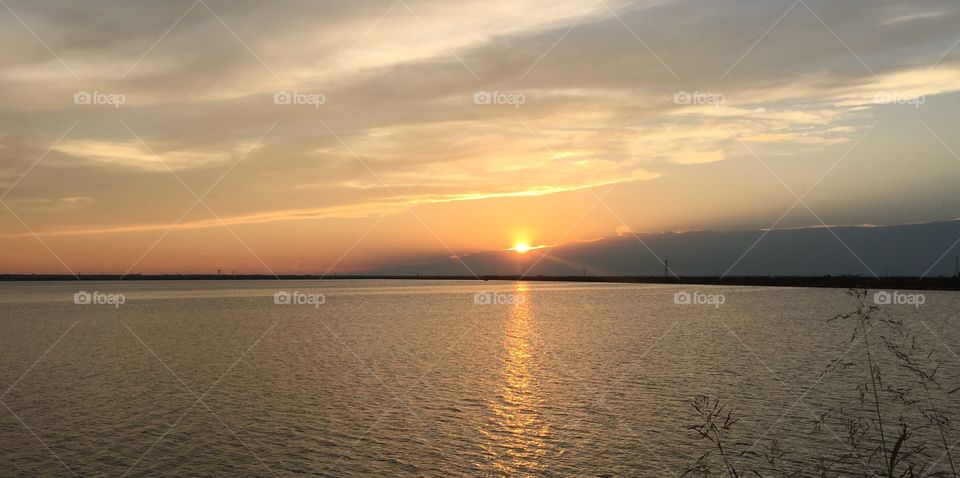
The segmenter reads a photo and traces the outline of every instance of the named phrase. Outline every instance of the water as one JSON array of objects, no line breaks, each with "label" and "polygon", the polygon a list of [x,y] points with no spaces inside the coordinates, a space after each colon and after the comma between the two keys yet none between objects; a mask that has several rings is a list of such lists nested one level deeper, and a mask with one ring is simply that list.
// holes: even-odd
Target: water
[{"label": "water", "polygon": [[[830,407],[858,399],[851,370],[819,377],[830,360],[846,352],[854,371],[865,358],[861,342],[850,342],[851,323],[824,322],[855,304],[839,290],[684,286],[684,290],[724,296],[721,306],[674,304],[678,286],[597,284],[392,281],[259,281],[245,282],[0,283],[0,431],[0,476],[680,476],[707,448],[686,427],[695,421],[690,402],[699,393],[720,397],[737,413],[736,438],[746,448],[762,437],[779,439],[793,451],[787,463],[808,475],[813,455],[844,452],[842,422],[834,421],[832,430],[811,433],[812,419]],[[895,306],[885,309],[938,348],[946,360],[938,377],[960,383],[954,349],[960,348],[957,316],[960,293],[926,292],[923,307]],[[82,291],[124,295],[122,305],[74,305],[74,293]],[[324,294],[324,304],[274,304],[275,291]],[[956,402],[944,404],[946,414],[960,419]],[[904,373],[892,368],[890,381]]]}]

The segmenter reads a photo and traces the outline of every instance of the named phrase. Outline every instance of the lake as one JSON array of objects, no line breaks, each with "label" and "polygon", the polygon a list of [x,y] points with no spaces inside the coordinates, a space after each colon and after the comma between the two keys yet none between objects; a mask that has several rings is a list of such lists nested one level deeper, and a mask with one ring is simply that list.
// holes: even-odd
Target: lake
[{"label": "lake", "polygon": [[[813,421],[829,409],[859,403],[858,381],[866,377],[866,350],[859,338],[851,340],[854,322],[826,320],[857,305],[844,291],[827,289],[526,282],[329,280],[325,281],[213,281],[41,282],[0,283],[0,476],[679,476],[711,448],[687,427],[697,421],[691,403],[698,394],[721,398],[739,419],[729,432],[731,446],[759,451],[767,439],[776,438],[790,451],[783,466],[811,476],[816,456],[847,453],[845,421],[837,415],[815,432]],[[936,377],[960,385],[959,293],[923,292],[923,304],[901,298],[880,311],[899,320],[944,361]],[[890,363],[883,378],[890,383],[907,380],[910,373]],[[960,420],[957,399],[938,403],[943,415]],[[848,364],[822,376],[830,360],[843,356]],[[960,429],[947,434],[960,441]],[[942,458],[943,448],[928,451]],[[948,469],[943,458],[935,469]]]}]

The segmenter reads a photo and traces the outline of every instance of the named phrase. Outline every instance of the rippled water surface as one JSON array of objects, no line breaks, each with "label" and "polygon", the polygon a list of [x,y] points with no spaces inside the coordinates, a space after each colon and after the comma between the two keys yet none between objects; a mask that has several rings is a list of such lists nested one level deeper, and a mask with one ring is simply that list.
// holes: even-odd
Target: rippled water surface
[{"label": "rippled water surface", "polygon": [[[692,291],[724,294],[722,306],[674,304],[677,286],[536,283],[359,281],[222,282],[0,283],[0,476],[679,476],[705,450],[686,427],[693,422],[691,399],[700,393],[721,397],[738,412],[743,443],[773,436],[788,444],[800,465],[821,449],[842,450],[841,430],[811,433],[812,418],[831,406],[857,397],[844,373],[820,377],[829,360],[845,353],[856,364],[865,351],[850,339],[850,324],[825,322],[855,305],[840,290],[686,287]],[[928,291],[923,307],[897,306],[888,309],[949,357],[940,374],[951,380],[957,376],[959,294]],[[74,292],[83,291],[124,295],[123,305],[74,305]],[[274,304],[274,293],[324,294],[324,304]],[[960,421],[955,403],[945,406]]]}]

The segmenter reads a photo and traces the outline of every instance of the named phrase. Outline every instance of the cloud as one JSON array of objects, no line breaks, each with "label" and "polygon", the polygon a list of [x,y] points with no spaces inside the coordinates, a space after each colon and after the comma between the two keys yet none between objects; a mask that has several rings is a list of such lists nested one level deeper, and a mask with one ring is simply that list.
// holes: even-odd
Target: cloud
[{"label": "cloud", "polygon": [[[10,16],[4,17],[0,41],[24,46],[7,50],[0,68],[0,88],[9,93],[0,108],[0,121],[13,126],[2,140],[7,162],[3,178],[13,178],[58,135],[52,126],[79,119],[80,124],[10,196],[21,201],[40,200],[61,187],[65,196],[92,198],[66,218],[52,210],[36,218],[46,231],[121,231],[168,224],[191,197],[168,172],[167,165],[195,190],[204,191],[274,123],[278,125],[228,174],[211,199],[229,222],[254,224],[305,217],[370,217],[411,204],[537,196],[614,184],[649,181],[690,168],[728,161],[739,141],[762,143],[771,154],[786,154],[848,142],[875,120],[879,107],[922,96],[928,103],[960,90],[959,52],[947,51],[956,38],[960,7],[953,1],[928,1],[913,7],[887,0],[862,4],[811,1],[794,7],[760,42],[754,43],[794,2],[699,1],[597,2],[437,2],[385,3],[369,1],[330,3],[212,1],[200,4],[167,2],[129,2],[111,6],[70,2],[9,2],[58,57],[54,57]],[[129,101],[115,110],[74,105],[71,96],[78,90],[122,93]],[[281,89],[325,95],[323,106],[274,104],[273,94]],[[523,105],[474,104],[478,91],[524,95]],[[722,96],[722,103],[677,104],[677,92],[701,92]],[[219,221],[198,221],[189,227],[219,227]],[[146,148],[118,121],[122,120],[144,140]]]}]

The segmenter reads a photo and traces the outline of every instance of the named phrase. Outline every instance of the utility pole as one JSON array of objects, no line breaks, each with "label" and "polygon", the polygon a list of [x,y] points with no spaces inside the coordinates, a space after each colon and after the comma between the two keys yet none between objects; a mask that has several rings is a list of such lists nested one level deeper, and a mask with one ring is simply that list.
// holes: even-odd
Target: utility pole
[{"label": "utility pole", "polygon": [[954,277],[960,279],[960,256],[955,256],[955,272]]},{"label": "utility pole", "polygon": [[665,259],[664,262],[664,274],[663,272],[664,278],[670,277],[669,276],[669,259]]}]

